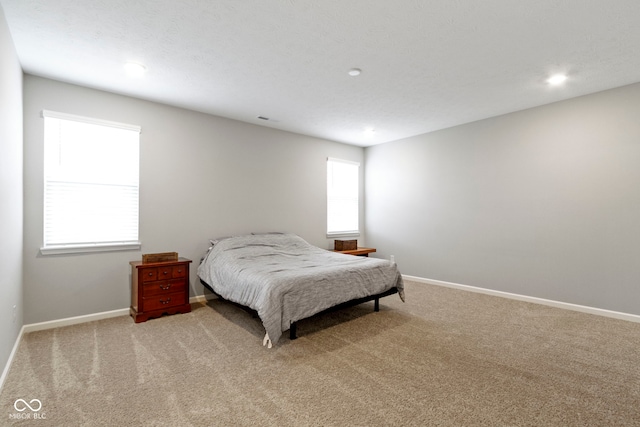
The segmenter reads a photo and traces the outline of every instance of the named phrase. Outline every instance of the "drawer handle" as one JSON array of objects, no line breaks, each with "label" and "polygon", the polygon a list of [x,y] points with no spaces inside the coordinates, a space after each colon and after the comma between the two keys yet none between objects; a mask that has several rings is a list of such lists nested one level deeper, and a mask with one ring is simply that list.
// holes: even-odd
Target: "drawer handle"
[{"label": "drawer handle", "polygon": [[163,274],[166,275],[168,274],[168,271],[163,271]]},{"label": "drawer handle", "polygon": [[164,305],[168,304],[171,300],[170,296],[167,300],[162,300],[161,298],[160,302]]},{"label": "drawer handle", "polygon": [[149,271],[148,276],[152,277],[150,276],[153,276],[153,274],[154,273],[150,272]]},{"label": "drawer handle", "polygon": [[161,285],[163,284],[159,285],[162,290],[168,290],[171,286],[170,282],[169,284],[168,284],[165,286]]}]

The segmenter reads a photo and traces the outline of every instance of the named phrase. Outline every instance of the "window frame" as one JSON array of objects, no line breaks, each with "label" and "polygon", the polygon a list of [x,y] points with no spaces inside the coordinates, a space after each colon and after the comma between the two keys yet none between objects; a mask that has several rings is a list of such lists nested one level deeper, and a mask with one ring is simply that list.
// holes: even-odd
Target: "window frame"
[{"label": "window frame", "polygon": [[[360,162],[353,161],[337,158],[327,157],[326,180],[327,178],[327,209],[326,238],[353,237],[359,237],[361,233],[360,232],[360,197],[361,177]],[[329,166],[330,162],[352,165],[356,167],[357,184],[356,185],[356,220],[357,226],[356,230],[329,231],[329,213],[330,209],[329,178]]]},{"label": "window frame", "polygon": [[[137,235],[135,240],[119,241],[102,241],[74,243],[46,244],[45,226],[45,222],[47,218],[46,211],[46,192],[47,174],[46,176],[47,161],[46,156],[43,160],[43,196],[42,201],[43,205],[42,240],[43,244],[39,251],[43,255],[50,255],[115,251],[134,250],[140,250],[141,244],[139,237],[140,230],[139,225],[140,214],[139,207],[140,200],[139,195],[139,176],[140,172],[138,167],[137,192],[138,190],[138,218]],[[42,119],[51,118],[121,129],[141,133],[141,128],[140,126],[105,120],[46,110],[42,110]],[[43,152],[46,152],[46,135],[43,133]],[[137,147],[139,160],[140,141],[138,136]]]}]

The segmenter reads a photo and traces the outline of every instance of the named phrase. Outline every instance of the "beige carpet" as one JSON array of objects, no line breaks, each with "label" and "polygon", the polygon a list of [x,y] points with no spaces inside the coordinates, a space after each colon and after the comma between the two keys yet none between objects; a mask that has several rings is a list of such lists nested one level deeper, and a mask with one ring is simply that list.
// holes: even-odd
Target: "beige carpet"
[{"label": "beige carpet", "polygon": [[[406,305],[396,295],[382,299],[380,313],[372,312],[372,302],[299,322],[299,339],[291,342],[285,336],[273,350],[261,346],[263,331],[256,317],[228,303],[217,300],[194,306],[193,313],[164,317],[136,325],[129,316],[27,334],[22,341],[0,397],[0,425],[67,426],[309,426],[640,426],[640,324],[461,291],[408,282]],[[17,399],[41,401],[41,410],[33,413],[20,402],[14,407]]]}]

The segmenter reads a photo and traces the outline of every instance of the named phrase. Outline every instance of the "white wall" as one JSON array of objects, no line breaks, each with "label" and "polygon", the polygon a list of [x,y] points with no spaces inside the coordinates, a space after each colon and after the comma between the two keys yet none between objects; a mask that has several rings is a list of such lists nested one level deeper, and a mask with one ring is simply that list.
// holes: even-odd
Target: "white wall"
[{"label": "white wall", "polygon": [[[0,237],[0,367],[4,367],[23,323],[22,280],[22,270],[23,248],[22,240],[23,218],[23,194],[22,189],[23,161],[22,102],[22,89],[23,75],[15,51],[2,8],[0,6]],[[16,309],[14,318],[14,305]]]},{"label": "white wall", "polygon": [[[27,75],[24,88],[25,157],[25,324],[125,308],[130,305],[130,260],[140,259],[142,253],[176,251],[194,261],[191,270],[191,295],[203,294],[203,289],[196,279],[195,267],[207,247],[208,239],[240,233],[280,230],[294,232],[316,246],[329,247],[332,241],[326,240],[326,157],[335,157],[362,162],[364,149],[280,131]],[[43,120],[40,113],[44,109],[133,124],[141,126],[140,229],[142,251],[56,256],[41,256],[38,251],[42,244],[43,174]]]},{"label": "white wall", "polygon": [[393,254],[402,272],[409,275],[640,315],[640,111],[640,83],[620,88],[372,147],[366,148],[365,203],[368,244],[378,247],[378,256],[385,257]]}]

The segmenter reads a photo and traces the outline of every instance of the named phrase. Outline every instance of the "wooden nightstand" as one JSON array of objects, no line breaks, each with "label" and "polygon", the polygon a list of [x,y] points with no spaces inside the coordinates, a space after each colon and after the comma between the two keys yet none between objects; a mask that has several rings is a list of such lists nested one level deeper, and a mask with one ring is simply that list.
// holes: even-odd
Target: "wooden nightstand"
[{"label": "wooden nightstand", "polygon": [[189,265],[192,261],[185,258],[179,258],[178,261],[149,263],[144,264],[140,261],[131,261],[132,273],[131,301],[130,314],[136,323],[143,322],[154,317],[159,317],[165,314],[187,313],[191,311],[191,306],[189,302]]},{"label": "wooden nightstand", "polygon": [[335,252],[352,255],[360,256],[364,256],[368,257],[368,254],[371,253],[376,252],[376,249],[374,248],[358,247],[357,249],[340,251],[335,251]]}]

